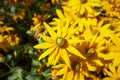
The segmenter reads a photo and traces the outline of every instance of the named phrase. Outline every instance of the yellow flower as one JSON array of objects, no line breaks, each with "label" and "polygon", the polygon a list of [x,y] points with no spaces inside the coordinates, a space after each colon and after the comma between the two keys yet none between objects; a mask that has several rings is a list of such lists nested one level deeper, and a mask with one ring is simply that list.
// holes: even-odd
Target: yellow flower
[{"label": "yellow flower", "polygon": [[120,64],[118,67],[114,67],[114,66],[110,64],[109,67],[109,69],[105,69],[104,72],[109,76],[107,77],[106,77],[102,80],[120,80]]},{"label": "yellow flower", "polygon": [[[113,35],[115,34],[113,33],[112,32],[109,28],[110,26],[110,24],[104,24],[103,26],[103,23],[105,22],[101,21],[96,25],[98,26],[92,26],[84,28],[80,34],[77,34],[80,40],[78,45],[77,46],[76,44],[77,48],[81,54],[85,57],[87,58],[81,61],[83,62],[80,62],[87,66],[89,70],[92,71],[96,71],[96,69],[102,66],[104,66],[104,64],[106,61],[114,59],[115,55],[115,52],[111,49],[110,45],[111,46],[115,43],[110,41],[115,37]],[[110,37],[109,38],[109,39],[106,38]]]},{"label": "yellow flower", "polygon": [[102,3],[102,10],[106,11],[105,12],[104,14],[108,17],[112,17],[114,19],[120,19],[120,10],[119,5],[120,7],[120,1],[118,0],[103,0]]},{"label": "yellow flower", "polygon": [[113,62],[113,66],[118,66],[120,63],[120,47],[119,49],[120,44],[116,46],[115,45],[111,46],[110,50],[111,48],[111,52],[112,50],[114,54],[111,56],[114,56]]},{"label": "yellow flower", "polygon": [[44,16],[35,14],[34,15],[33,19],[32,17],[33,23],[35,26],[33,27],[31,27],[30,31],[36,31],[36,29],[41,28],[41,27],[43,23],[43,21],[47,20],[50,16],[51,15],[45,14]]},{"label": "yellow flower", "polygon": [[7,51],[7,46],[8,48],[9,44],[4,37],[6,36],[0,35],[0,49],[4,49],[2,50]]},{"label": "yellow flower", "polygon": [[10,46],[14,46],[14,45],[18,44],[19,40],[19,38],[16,34],[14,35],[10,34],[12,35],[8,35],[4,36],[6,40],[10,45]]},{"label": "yellow flower", "polygon": [[54,4],[63,4],[61,3],[65,4],[63,3],[69,0],[51,0],[51,3]]},{"label": "yellow flower", "polygon": [[23,9],[19,11],[13,16],[13,20],[17,21],[15,20],[19,19],[23,20],[25,16],[25,10]]},{"label": "yellow flower", "polygon": [[40,60],[46,57],[47,55],[48,57],[48,65],[52,64],[53,65],[54,65],[58,62],[61,57],[70,68],[70,66],[69,53],[74,54],[80,57],[81,58],[85,59],[85,57],[81,55],[81,53],[72,45],[74,41],[74,43],[75,43],[74,39],[71,39],[71,37],[74,33],[76,30],[77,29],[68,30],[69,28],[69,23],[67,20],[66,23],[65,22],[64,26],[62,26],[58,25],[57,32],[54,31],[48,24],[44,23],[45,27],[48,31],[50,35],[51,36],[46,36],[40,35],[43,39],[45,41],[44,43],[35,45],[34,48],[39,49],[47,49],[41,56],[40,54],[39,60]]},{"label": "yellow flower", "polygon": [[82,15],[86,12],[86,11],[91,14],[92,12],[92,15],[94,11],[92,7],[97,6],[101,6],[99,4],[100,0],[69,0],[67,4],[65,4],[69,7],[70,7],[77,12],[79,12],[81,16]]},{"label": "yellow flower", "polygon": [[62,63],[64,64],[59,64],[53,67],[55,69],[53,70],[58,70],[56,71],[54,71],[54,76],[58,78],[60,80],[85,80],[85,77],[89,77],[88,72],[88,70],[85,65],[80,62],[82,62],[80,58],[79,57],[75,55],[71,55],[70,58],[71,66],[70,64],[71,68],[66,64]]}]

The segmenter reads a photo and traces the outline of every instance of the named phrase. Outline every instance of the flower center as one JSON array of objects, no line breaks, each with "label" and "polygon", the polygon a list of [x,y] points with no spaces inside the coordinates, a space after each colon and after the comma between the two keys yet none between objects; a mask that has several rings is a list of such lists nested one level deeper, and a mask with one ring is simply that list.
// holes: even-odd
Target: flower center
[{"label": "flower center", "polygon": [[89,48],[87,51],[87,53],[88,57],[92,56],[95,52],[94,48]]},{"label": "flower center", "polygon": [[80,0],[81,3],[86,3],[88,1],[86,0]]},{"label": "flower center", "polygon": [[78,71],[80,70],[80,65],[78,64],[75,65],[75,70]]},{"label": "flower center", "polygon": [[72,66],[71,64],[73,70],[76,71],[80,71],[80,64],[79,64],[76,62],[72,62]]},{"label": "flower center", "polygon": [[61,37],[57,37],[56,40],[57,47],[58,46],[60,47],[64,45],[65,41],[65,39]]}]

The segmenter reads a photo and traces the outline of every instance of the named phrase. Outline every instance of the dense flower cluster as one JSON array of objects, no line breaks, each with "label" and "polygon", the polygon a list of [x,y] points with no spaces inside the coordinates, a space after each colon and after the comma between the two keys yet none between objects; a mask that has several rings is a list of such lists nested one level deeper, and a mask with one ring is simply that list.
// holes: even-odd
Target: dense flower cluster
[{"label": "dense flower cluster", "polygon": [[1,26],[4,24],[1,20],[0,31],[0,49],[4,49],[2,50],[7,51],[7,49],[9,46],[13,46],[17,44],[18,44],[19,40],[19,36],[18,38],[17,34],[13,34],[12,32],[14,31],[14,28],[5,26]]},{"label": "dense flower cluster", "polygon": [[56,4],[60,4],[62,8],[63,9],[56,9],[56,11],[58,18],[53,18],[53,21],[49,23],[43,22],[46,18],[47,20],[46,16],[40,18],[44,18],[44,19],[39,19],[39,24],[35,24],[38,22],[38,18],[36,14],[35,14],[33,19],[36,27],[36,26],[41,28],[40,24],[47,32],[49,32],[44,35],[40,33],[37,35],[41,36],[39,38],[43,39],[45,41],[41,43],[34,46],[34,48],[43,50],[43,53],[39,56],[39,60],[40,60],[47,57],[48,63],[47,61],[47,66],[52,66],[53,70],[51,73],[51,77],[52,76],[54,80],[87,80],[91,79],[98,80],[102,80],[100,79],[107,80],[119,80],[120,78],[120,59],[119,61],[120,53],[120,47],[119,49],[120,43],[120,1],[118,0],[58,0],[51,0],[54,5]]},{"label": "dense flower cluster", "polygon": [[0,5],[0,80],[120,80],[120,0],[1,0]]}]

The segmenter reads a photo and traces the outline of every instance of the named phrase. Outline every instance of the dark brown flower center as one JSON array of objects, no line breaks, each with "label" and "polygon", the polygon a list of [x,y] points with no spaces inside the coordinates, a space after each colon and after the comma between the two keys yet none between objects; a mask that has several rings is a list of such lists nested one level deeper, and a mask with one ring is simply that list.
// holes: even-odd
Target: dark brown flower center
[{"label": "dark brown flower center", "polygon": [[77,63],[79,62],[72,62],[72,64],[71,65],[73,70],[76,71],[80,71],[80,64]]},{"label": "dark brown flower center", "polygon": [[80,0],[81,3],[86,3],[88,1],[86,0]]}]

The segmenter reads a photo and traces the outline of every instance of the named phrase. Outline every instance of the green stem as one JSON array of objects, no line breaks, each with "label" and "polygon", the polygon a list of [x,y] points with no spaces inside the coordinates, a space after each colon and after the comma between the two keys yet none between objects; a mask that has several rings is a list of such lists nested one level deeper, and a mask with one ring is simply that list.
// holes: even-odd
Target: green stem
[{"label": "green stem", "polygon": [[5,66],[6,65],[11,71],[12,69],[7,62],[4,62]]}]

